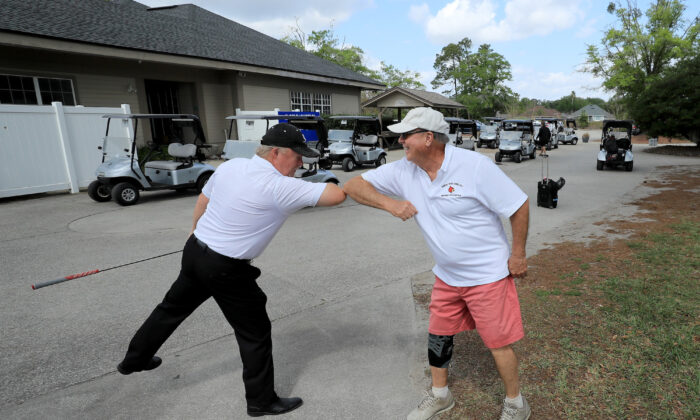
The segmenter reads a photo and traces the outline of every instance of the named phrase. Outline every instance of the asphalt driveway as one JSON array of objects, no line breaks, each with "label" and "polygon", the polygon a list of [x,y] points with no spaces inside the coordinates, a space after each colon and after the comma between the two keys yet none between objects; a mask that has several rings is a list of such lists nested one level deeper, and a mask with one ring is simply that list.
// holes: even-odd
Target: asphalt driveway
[{"label": "asphalt driveway", "polygon": [[[35,291],[30,284],[93,269],[102,269],[180,250],[189,233],[195,193],[163,192],[143,193],[141,202],[132,208],[92,201],[84,192],[77,195],[64,194],[0,201],[0,349],[0,418],[246,418],[240,360],[232,331],[211,300],[186,320],[159,352],[165,362],[155,371],[123,377],[114,371],[133,333],[160,300],[178,272],[180,254],[158,258]],[[263,271],[259,283],[268,295],[268,311],[272,319],[277,388],[281,396],[296,395],[306,399],[303,407],[284,418],[294,419],[402,418],[414,407],[427,383],[425,352],[426,322],[416,310],[412,297],[411,282],[430,279],[431,257],[414,222],[404,222],[378,210],[363,207],[349,199],[337,208],[306,209],[292,216],[256,263]],[[601,233],[593,222],[606,218],[626,217],[633,209],[622,204],[649,193],[643,181],[656,178],[664,165],[697,165],[697,159],[641,153],[646,146],[635,146],[635,171],[594,170],[598,144],[594,137],[589,144],[563,145],[550,153],[550,177],[567,179],[556,210],[536,208],[536,184],[541,175],[541,159],[503,162],[500,166],[530,197],[532,214],[527,253],[532,254],[552,243],[586,238]],[[345,173],[337,166],[333,170],[342,182],[362,172]],[[403,151],[390,151],[389,161],[401,158]],[[477,152],[492,156],[495,151],[480,148]]]}]

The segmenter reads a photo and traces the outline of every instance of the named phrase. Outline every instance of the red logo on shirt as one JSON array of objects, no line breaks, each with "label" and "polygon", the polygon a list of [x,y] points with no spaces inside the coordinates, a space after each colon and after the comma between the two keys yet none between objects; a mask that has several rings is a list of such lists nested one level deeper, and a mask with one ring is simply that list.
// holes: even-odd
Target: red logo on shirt
[{"label": "red logo on shirt", "polygon": [[454,189],[451,185],[448,189],[449,194],[450,193],[454,192]]}]

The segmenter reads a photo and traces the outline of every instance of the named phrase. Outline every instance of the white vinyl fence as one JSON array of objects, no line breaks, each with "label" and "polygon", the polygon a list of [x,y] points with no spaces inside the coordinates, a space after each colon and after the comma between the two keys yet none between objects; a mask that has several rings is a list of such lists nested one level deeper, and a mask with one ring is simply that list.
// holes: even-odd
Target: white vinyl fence
[{"label": "white vinyl fence", "polygon": [[[130,114],[129,104],[124,104],[120,108],[64,106],[59,102],[54,102],[49,106],[27,105],[0,105],[0,198],[53,191],[68,190],[75,193],[95,179],[95,170],[102,162],[102,153],[97,146],[102,146],[108,119],[101,117],[106,114]],[[129,124],[111,124],[110,137],[114,135],[133,139],[133,127]],[[112,134],[112,130],[122,132]]]}]

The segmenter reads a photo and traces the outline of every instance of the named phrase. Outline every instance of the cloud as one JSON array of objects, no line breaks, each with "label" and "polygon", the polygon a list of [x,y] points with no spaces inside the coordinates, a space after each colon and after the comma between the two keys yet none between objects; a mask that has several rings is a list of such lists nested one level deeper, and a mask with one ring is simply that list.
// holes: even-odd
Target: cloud
[{"label": "cloud", "polygon": [[437,89],[439,90],[434,90],[431,85],[432,80],[436,77],[437,73],[434,69],[428,69],[430,70],[419,71],[420,76],[419,81],[425,86],[427,91],[435,91],[441,93],[442,88]]},{"label": "cloud", "polygon": [[578,97],[599,97],[607,100],[612,95],[601,88],[602,79],[595,78],[591,74],[578,72],[574,70],[568,73],[562,72],[538,72],[529,67],[517,66],[512,67],[513,80],[506,83],[512,89],[522,97],[550,100],[554,100],[570,94],[573,89]]},{"label": "cloud", "polygon": [[424,3],[420,5],[412,5],[409,10],[409,18],[413,21],[417,23],[423,23],[426,18],[427,20],[430,16],[430,11],[428,5]]},{"label": "cloud", "polygon": [[[469,37],[476,43],[488,43],[519,40],[534,36],[543,36],[555,31],[570,28],[581,20],[584,15],[580,9],[577,0],[566,2],[555,0],[542,0],[535,2],[531,0],[508,0],[504,8],[504,18],[497,20],[499,11],[493,0],[453,0],[432,16],[426,4],[411,7],[409,15],[413,20],[423,23],[427,38],[436,43],[455,42],[465,37]],[[423,15],[423,19],[417,21],[416,17]]]},{"label": "cloud", "polygon": [[584,21],[580,28],[575,34],[576,38],[584,39],[597,32],[598,29],[596,25],[598,20],[594,19],[589,19],[591,20]]},{"label": "cloud", "polygon": [[302,2],[271,0],[185,0],[181,1],[165,0],[137,0],[150,7],[157,7],[179,3],[191,3],[270,36],[280,38],[290,33],[292,27],[296,27],[298,18],[299,27],[308,34],[314,30],[327,29],[332,24],[348,20],[355,12],[374,6],[374,0],[335,0],[331,2],[324,0],[306,0]]}]

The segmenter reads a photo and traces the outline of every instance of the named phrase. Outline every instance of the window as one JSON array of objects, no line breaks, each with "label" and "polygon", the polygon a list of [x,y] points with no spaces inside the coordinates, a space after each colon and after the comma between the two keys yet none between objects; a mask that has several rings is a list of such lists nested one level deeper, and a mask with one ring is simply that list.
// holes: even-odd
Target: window
[{"label": "window", "polygon": [[75,100],[72,81],[70,79],[48,78],[0,74],[0,103],[9,104],[31,104],[48,105],[55,101],[59,101],[66,105],[70,106],[75,105]]},{"label": "window", "polygon": [[331,94],[314,94],[307,92],[290,92],[291,102],[291,107],[292,111],[297,109],[301,111],[308,112],[318,111],[324,114],[331,114]]},{"label": "window", "polygon": [[313,111],[312,106],[311,98],[311,94],[306,92],[291,92],[291,110],[299,109],[301,111]]},{"label": "window", "polygon": [[331,114],[331,98],[330,94],[314,94],[314,110],[318,110],[322,114]]}]

